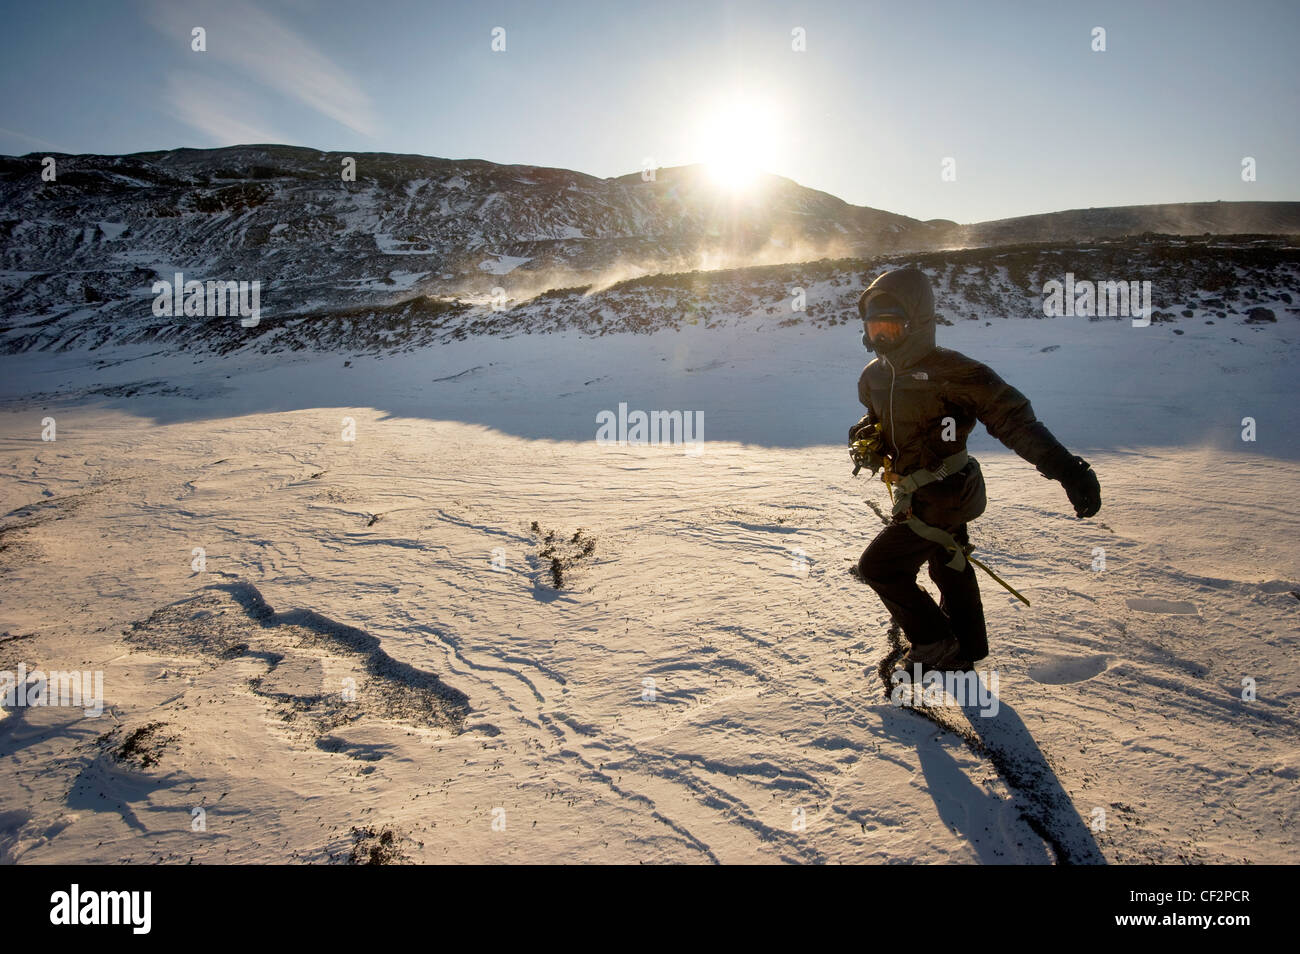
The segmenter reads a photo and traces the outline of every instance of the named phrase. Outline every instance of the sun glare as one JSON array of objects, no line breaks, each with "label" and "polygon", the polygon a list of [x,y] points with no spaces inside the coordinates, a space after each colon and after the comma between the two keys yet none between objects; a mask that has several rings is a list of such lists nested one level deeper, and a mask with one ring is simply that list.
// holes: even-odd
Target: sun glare
[{"label": "sun glare", "polygon": [[699,153],[711,180],[721,188],[734,192],[742,192],[752,187],[767,161],[774,141],[778,140],[779,132],[772,113],[762,105],[748,101],[736,101],[722,104],[705,114],[699,128]]}]

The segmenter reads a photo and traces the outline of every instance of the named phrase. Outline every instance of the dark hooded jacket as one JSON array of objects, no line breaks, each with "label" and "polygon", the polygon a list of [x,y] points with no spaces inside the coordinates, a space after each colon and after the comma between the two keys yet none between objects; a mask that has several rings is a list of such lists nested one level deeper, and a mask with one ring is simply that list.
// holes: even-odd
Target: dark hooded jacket
[{"label": "dark hooded jacket", "polygon": [[[928,278],[916,268],[893,270],[878,277],[863,295],[864,308],[875,295],[890,294],[908,315],[908,331],[902,343],[888,355],[881,354],[864,368],[858,383],[859,400],[868,410],[868,420],[881,422],[885,452],[892,457],[894,471],[904,476],[918,469],[936,470],[945,458],[966,447],[967,437],[979,420],[990,434],[1052,479],[1060,479],[1072,456],[1035,416],[1029,400],[982,363],[953,350],[935,346],[934,298]],[[923,522],[952,531],[982,514],[986,506],[985,487],[978,463],[972,458],[966,467],[943,480],[918,489],[912,500],[913,513]]]}]

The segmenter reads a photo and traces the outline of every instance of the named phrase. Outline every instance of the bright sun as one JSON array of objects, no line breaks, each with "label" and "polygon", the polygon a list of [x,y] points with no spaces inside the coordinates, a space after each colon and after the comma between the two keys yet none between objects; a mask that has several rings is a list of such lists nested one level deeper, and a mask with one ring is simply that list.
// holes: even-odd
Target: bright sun
[{"label": "bright sun", "polygon": [[720,187],[733,192],[743,192],[753,185],[764,165],[768,162],[773,142],[779,139],[779,131],[771,111],[758,103],[750,101],[732,101],[720,105],[704,115],[698,128],[699,152],[711,179]]}]

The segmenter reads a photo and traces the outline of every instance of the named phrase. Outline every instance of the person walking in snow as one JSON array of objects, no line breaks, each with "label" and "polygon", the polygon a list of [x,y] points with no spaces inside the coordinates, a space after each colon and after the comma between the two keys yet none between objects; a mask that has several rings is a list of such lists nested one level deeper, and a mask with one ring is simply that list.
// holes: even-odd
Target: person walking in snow
[{"label": "person walking in snow", "polygon": [[[982,363],[956,351],[936,346],[933,290],[926,275],[917,268],[903,268],[880,274],[860,296],[857,307],[864,326],[863,345],[878,354],[860,374],[857,396],[868,412],[849,431],[849,444],[872,435],[879,440],[864,462],[874,472],[883,467],[894,498],[893,521],[867,546],[858,563],[858,574],[878,595],[912,645],[902,663],[937,669],[967,669],[989,654],[986,626],[974,568],[966,557],[970,549],[967,525],[986,510],[985,483],[977,460],[966,453],[966,439],[978,420],[995,438],[1063,486],[1079,518],[1093,517],[1101,507],[1099,481],[1087,462],[1069,452],[1035,416],[1029,400]],[[928,562],[930,576],[942,597],[938,605],[915,581],[921,565]]]}]

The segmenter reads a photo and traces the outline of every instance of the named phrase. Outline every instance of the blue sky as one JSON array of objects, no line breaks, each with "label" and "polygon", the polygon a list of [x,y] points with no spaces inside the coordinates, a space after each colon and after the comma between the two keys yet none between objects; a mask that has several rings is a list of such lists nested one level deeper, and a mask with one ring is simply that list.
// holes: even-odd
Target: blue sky
[{"label": "blue sky", "polygon": [[[715,159],[720,151],[856,203],[914,216],[971,221],[1089,206],[1213,200],[1296,200],[1300,155],[1300,2],[1034,3],[1029,2],[763,3],[661,0],[650,2],[335,2],[328,0],[5,2],[0,7],[0,153],[127,152],[270,141],[347,151],[384,151],[564,167],[602,176]],[[207,30],[207,52],[190,50],[194,26]],[[1241,160],[1255,157],[1258,181],[1241,181]],[[1091,51],[1092,29],[1105,27],[1107,51]],[[944,158],[955,159],[956,181],[940,180]],[[505,28],[505,51],[491,50],[494,27]],[[805,30],[806,50],[792,50],[794,28]]]}]

